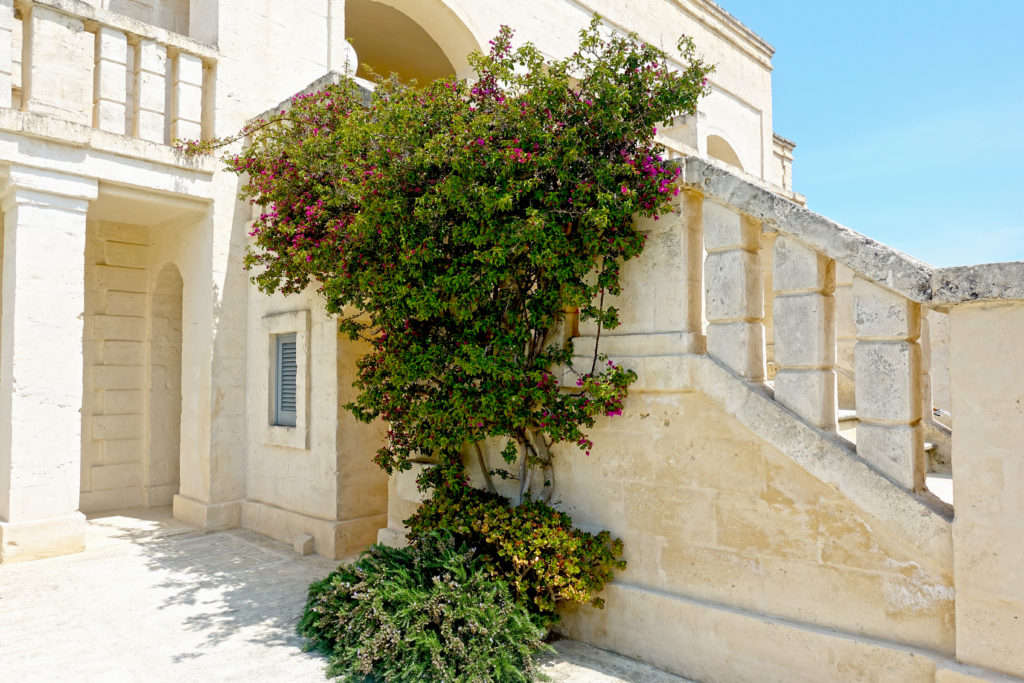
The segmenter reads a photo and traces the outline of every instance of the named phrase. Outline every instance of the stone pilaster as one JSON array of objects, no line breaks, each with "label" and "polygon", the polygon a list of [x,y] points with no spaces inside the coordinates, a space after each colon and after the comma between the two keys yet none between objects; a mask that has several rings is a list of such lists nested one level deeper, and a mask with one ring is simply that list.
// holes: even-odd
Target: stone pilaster
[{"label": "stone pilaster", "polygon": [[707,352],[742,377],[752,381],[763,381],[765,377],[765,349],[763,283],[759,253],[759,225],[730,208],[705,200],[703,204],[704,243],[707,254],[704,265],[705,285],[705,312],[707,323]]},{"label": "stone pilaster", "polygon": [[857,454],[905,488],[917,491],[923,489],[926,472],[921,421],[921,351],[919,343],[921,320],[919,305],[868,280],[858,277],[854,281],[854,313],[858,339],[855,349],[855,393],[856,411],[859,422],[857,429]]},{"label": "stone pilaster", "polygon": [[955,419],[952,465],[956,512],[953,528],[957,660],[961,663],[986,667],[1024,678],[1024,582],[1020,579],[1024,560],[1024,450],[1020,441],[1024,430],[1024,400],[1022,396],[1020,351],[1024,330],[1024,301],[970,303],[956,307],[949,313],[951,386]]},{"label": "stone pilaster", "polygon": [[37,169],[11,167],[3,200],[4,221],[0,353],[0,562],[19,561],[80,551],[84,546],[85,519],[78,511],[79,497],[83,355],[84,263],[86,212],[98,189],[95,181]]},{"label": "stone pilaster", "polygon": [[835,319],[834,284],[834,263],[790,236],[779,235],[775,241],[773,279],[775,293],[773,309],[775,362],[780,366],[775,378],[775,399],[815,426],[832,431],[836,429]]},{"label": "stone pilaster", "polygon": [[[605,296],[604,304],[618,309],[620,326],[600,331],[599,351],[637,371],[640,390],[670,391],[684,388],[669,368],[675,356],[704,352],[704,338],[701,332],[702,254],[700,231],[702,219],[702,198],[684,191],[674,200],[674,210],[661,216],[659,220],[645,219],[639,221],[635,228],[647,238],[641,256],[623,264],[621,279],[624,287],[620,296]],[[574,345],[577,370],[589,372],[591,366],[598,330],[594,321],[580,321]]]}]

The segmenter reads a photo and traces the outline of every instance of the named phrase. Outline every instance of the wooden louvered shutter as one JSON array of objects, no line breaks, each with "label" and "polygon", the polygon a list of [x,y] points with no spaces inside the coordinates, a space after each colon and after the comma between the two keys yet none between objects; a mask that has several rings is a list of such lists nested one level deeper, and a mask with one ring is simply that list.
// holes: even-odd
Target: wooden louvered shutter
[{"label": "wooden louvered shutter", "polygon": [[276,335],[276,354],[277,376],[276,399],[275,424],[283,426],[296,426],[296,394],[297,384],[296,333]]}]

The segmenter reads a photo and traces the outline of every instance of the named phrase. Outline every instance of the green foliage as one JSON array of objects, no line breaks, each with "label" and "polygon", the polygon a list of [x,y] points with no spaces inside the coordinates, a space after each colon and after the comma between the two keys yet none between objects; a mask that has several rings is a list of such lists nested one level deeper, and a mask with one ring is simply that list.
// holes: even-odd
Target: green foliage
[{"label": "green foliage", "polygon": [[442,491],[420,507],[413,517],[406,521],[412,539],[425,538],[441,528],[477,549],[483,562],[496,575],[508,581],[519,600],[527,604],[549,623],[555,621],[555,610],[560,603],[589,604],[601,607],[603,602],[597,595],[612,577],[613,570],[625,568],[625,562],[619,559],[622,553],[622,541],[611,538],[608,530],[593,535],[574,528],[570,517],[541,502],[528,500],[513,508],[506,498],[467,487],[452,491]]},{"label": "green foliage", "polygon": [[[679,42],[682,68],[668,65],[665,53],[630,36],[603,37],[597,17],[581,34],[579,50],[563,60],[547,61],[531,43],[513,48],[511,30],[503,28],[487,54],[471,56],[476,82],[443,80],[412,88],[393,78],[379,81],[368,103],[351,82],[293,99],[291,107],[242,131],[252,142],[227,163],[245,179],[242,194],[265,209],[254,225],[246,263],[261,291],[293,293],[315,283],[330,313],[340,317],[342,331],[371,340],[373,350],[359,361],[358,398],[347,407],[364,422],[382,418],[390,424],[389,441],[376,458],[386,471],[408,468],[410,457],[435,456],[443,461],[436,477],[450,484],[462,480],[461,447],[493,436],[509,439],[508,457],[531,467],[550,467],[549,446],[562,441],[590,450],[585,431],[599,415],[617,415],[634,374],[611,363],[593,366],[570,391],[559,386],[556,368],[569,365],[573,350],[563,330],[567,313],[614,328],[617,310],[602,305],[605,294],[618,295],[621,263],[639,254],[645,238],[633,228],[634,216],[655,216],[667,210],[679,169],[662,158],[653,137],[657,123],[694,110],[710,68],[695,57],[691,42]],[[540,487],[551,477],[537,476],[532,481]],[[522,494],[527,493],[527,479],[520,474]]]},{"label": "green foliage", "polygon": [[310,640],[311,647],[329,656],[328,675],[352,682],[416,682],[427,681],[519,683],[535,680],[537,672],[532,655],[545,647],[542,641],[544,632],[524,606],[516,602],[506,584],[493,578],[488,566],[470,549],[446,535],[429,534],[408,548],[396,549],[379,545],[371,546],[354,564],[341,566],[322,581],[312,584],[299,632]]}]

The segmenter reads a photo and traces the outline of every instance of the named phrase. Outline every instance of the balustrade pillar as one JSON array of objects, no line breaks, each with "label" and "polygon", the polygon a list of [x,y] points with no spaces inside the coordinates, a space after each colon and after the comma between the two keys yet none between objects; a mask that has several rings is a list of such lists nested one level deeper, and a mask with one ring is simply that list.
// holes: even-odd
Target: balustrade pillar
[{"label": "balustrade pillar", "polygon": [[918,341],[920,335],[921,317],[919,305],[868,280],[858,277],[854,281],[854,310],[858,341],[855,347],[855,393],[856,411],[859,422],[857,429],[857,451],[859,456],[905,488],[916,491],[923,490],[926,471],[921,420],[921,350]]},{"label": "balustrade pillar", "polygon": [[751,381],[763,381],[765,377],[765,352],[763,283],[758,249],[760,240],[759,224],[742,216],[737,211],[704,199],[703,208],[704,242],[707,253],[704,266],[705,278],[705,304],[707,323],[707,352],[739,375]]},{"label": "balustrade pillar", "polygon": [[832,431],[836,429],[837,404],[835,362],[835,341],[834,262],[789,236],[779,235],[775,241],[773,279],[775,294],[773,307],[774,329],[774,359],[779,368],[774,381],[776,400],[815,426]]},{"label": "balustrade pillar", "polygon": [[11,167],[3,200],[2,306],[0,310],[0,562],[25,560],[80,551],[84,545],[85,520],[79,511],[83,353],[84,259],[87,207],[98,191],[96,181],[35,169]]},{"label": "balustrade pillar", "polygon": [[134,136],[158,143],[165,143],[166,82],[167,48],[153,40],[144,40],[139,41],[135,61],[135,89]]},{"label": "balustrade pillar", "polygon": [[0,107],[12,107],[13,61],[12,43],[14,24],[13,0],[0,0]]},{"label": "balustrade pillar", "polygon": [[90,72],[94,61],[95,44],[92,34],[85,31],[83,21],[40,4],[25,9],[26,15],[23,21],[27,51],[25,63],[27,68],[23,82],[24,110],[53,116],[79,124],[91,125],[93,113],[93,83]]},{"label": "balustrade pillar", "polygon": [[171,139],[200,139],[202,132],[203,76],[203,64],[200,58],[186,53],[178,53],[173,59],[173,73]]},{"label": "balustrade pillar", "polygon": [[101,27],[96,31],[95,46],[96,67],[95,80],[96,86],[94,112],[94,125],[101,130],[123,135],[127,133],[127,69],[129,48],[126,35],[121,31],[106,27]]}]

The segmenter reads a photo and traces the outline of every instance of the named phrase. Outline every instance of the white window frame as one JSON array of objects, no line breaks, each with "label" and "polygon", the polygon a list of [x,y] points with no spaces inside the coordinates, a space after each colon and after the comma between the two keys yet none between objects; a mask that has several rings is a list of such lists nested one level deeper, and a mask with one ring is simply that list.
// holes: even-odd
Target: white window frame
[{"label": "white window frame", "polygon": [[[310,314],[307,309],[266,315],[262,320],[264,348],[263,356],[266,360],[265,393],[267,400],[267,415],[263,429],[263,444],[296,449],[309,450],[310,347]],[[279,413],[279,344],[281,339],[294,334],[296,371],[295,382],[295,425],[280,424]]]}]

